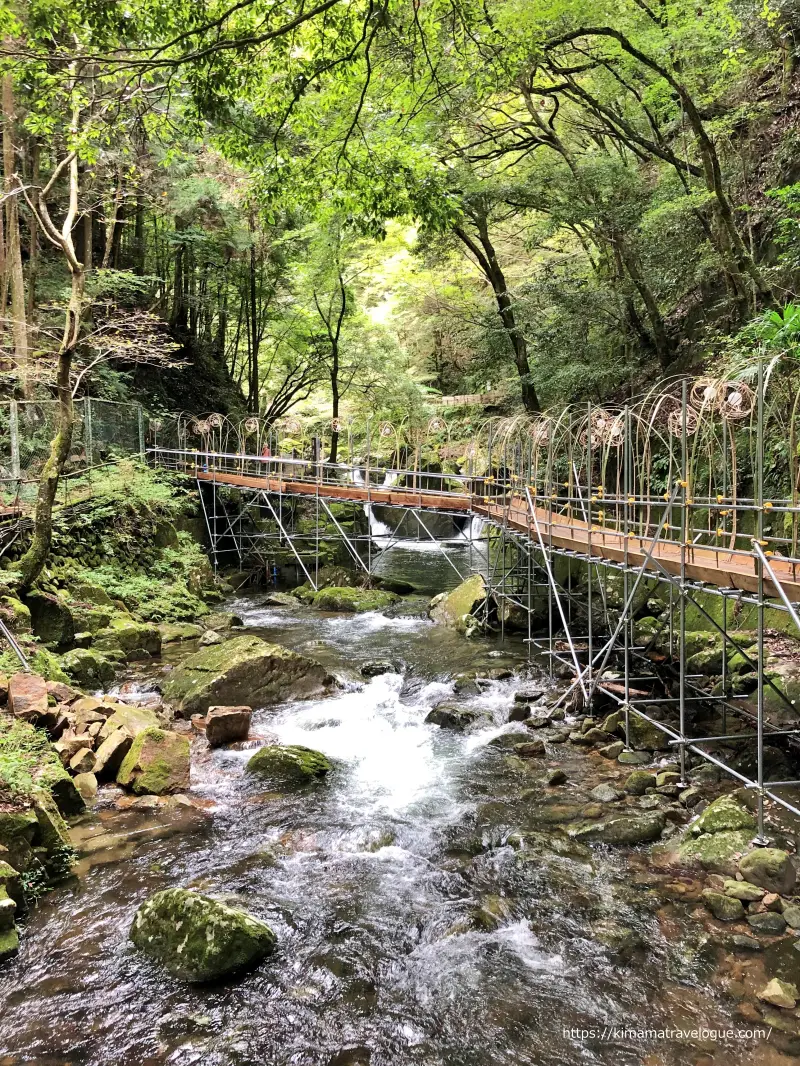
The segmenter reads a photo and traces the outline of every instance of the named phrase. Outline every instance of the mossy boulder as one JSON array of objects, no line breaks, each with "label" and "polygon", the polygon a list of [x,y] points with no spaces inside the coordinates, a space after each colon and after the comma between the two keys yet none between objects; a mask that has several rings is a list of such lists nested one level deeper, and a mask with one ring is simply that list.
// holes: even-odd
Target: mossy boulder
[{"label": "mossy boulder", "polygon": [[124,616],[119,616],[113,620],[111,625],[97,634],[93,644],[94,650],[113,660],[130,661],[147,658],[158,655],[161,649],[161,636],[157,625],[135,621]]},{"label": "mossy boulder", "polygon": [[87,633],[93,636],[110,625],[114,617],[114,613],[112,609],[97,607],[88,607],[72,605],[71,608],[76,634]]},{"label": "mossy boulder", "polygon": [[153,709],[122,704],[115,704],[113,712],[109,715],[100,731],[99,736],[102,741],[120,729],[125,729],[133,738],[146,729],[163,727],[163,722]]},{"label": "mossy boulder", "polygon": [[81,813],[85,808],[85,804],[72,779],[64,768],[58,755],[49,742],[44,732],[27,722],[0,715],[0,793],[8,793],[27,802],[36,788],[46,789],[52,796],[61,814],[66,815]]},{"label": "mossy boulder", "polygon": [[118,784],[139,794],[160,795],[183,791],[189,786],[190,772],[190,745],[187,737],[177,733],[156,728],[148,728],[139,733],[134,739],[118,770],[116,779]]},{"label": "mossy boulder", "polygon": [[27,595],[27,605],[30,611],[32,629],[34,634],[45,644],[57,647],[70,644],[74,640],[75,628],[72,614],[68,606],[59,597],[41,592],[32,592]]},{"label": "mossy boulder", "polygon": [[333,768],[328,759],[321,753],[301,745],[284,746],[268,745],[255,752],[246,765],[247,772],[258,776],[273,785],[280,787],[303,786],[314,782],[327,774]]},{"label": "mossy boulder", "polygon": [[225,612],[217,611],[206,614],[203,618],[203,628],[207,630],[213,630],[219,632],[226,632],[233,628],[237,628],[243,626],[243,621],[241,617],[231,612]]},{"label": "mossy boulder", "polygon": [[716,919],[723,921],[734,921],[743,919],[745,915],[744,907],[740,900],[711,889],[705,889],[702,893],[703,900]]},{"label": "mossy boulder", "polygon": [[739,871],[748,882],[773,892],[790,895],[794,890],[797,876],[795,867],[789,855],[780,849],[772,848],[757,848],[744,856],[739,864]]},{"label": "mossy boulder", "polygon": [[254,635],[244,635],[227,640],[224,644],[204,648],[190,656],[169,675],[164,690],[164,697],[180,713],[187,717],[196,713],[205,713],[211,705],[246,705],[257,707],[276,703],[287,699],[312,697],[325,693],[335,686],[335,679],[316,661],[278,645],[269,643]]},{"label": "mossy boulder", "polygon": [[277,939],[269,926],[246,912],[199,893],[177,888],[159,892],[144,903],[137,912],[130,931],[130,937],[135,946],[161,963],[172,975],[190,982],[203,982],[215,980],[258,962],[274,949]]},{"label": "mossy boulder", "polygon": [[665,815],[658,810],[641,815],[613,817],[590,826],[583,826],[571,831],[570,835],[586,843],[600,843],[614,845],[633,845],[655,841],[660,837],[666,825]]},{"label": "mossy boulder", "polygon": [[15,634],[25,634],[32,632],[32,622],[30,609],[20,600],[12,596],[2,596],[0,600],[0,615]]},{"label": "mossy boulder", "polygon": [[435,597],[429,608],[429,616],[433,621],[450,627],[463,634],[473,626],[469,620],[484,602],[487,594],[486,586],[482,575],[476,573],[448,593]]},{"label": "mossy boulder", "polygon": [[735,871],[738,857],[749,848],[753,835],[752,830],[724,830],[720,832],[705,834],[695,837],[690,834],[685,834],[678,845],[676,859],[684,865],[697,865],[712,872],[731,873]]},{"label": "mossy boulder", "polygon": [[90,581],[84,579],[71,582],[70,589],[73,598],[77,601],[104,607],[114,607],[113,601],[109,594],[100,586]]},{"label": "mossy boulder", "polygon": [[161,623],[158,627],[161,636],[162,644],[176,643],[199,638],[204,631],[203,627],[190,623]]},{"label": "mossy boulder", "polygon": [[312,601],[312,606],[319,610],[340,612],[359,613],[370,611],[380,611],[395,603],[399,598],[396,594],[382,590],[332,586],[321,589],[317,592]]},{"label": "mossy boulder", "polygon": [[34,811],[30,808],[19,807],[0,811],[0,846],[6,849],[4,855],[10,865],[18,871],[25,871],[30,863],[33,852],[33,843],[38,827],[38,822]]},{"label": "mossy boulder", "polygon": [[105,688],[114,678],[115,668],[111,660],[94,649],[88,649],[76,648],[64,654],[61,661],[64,670],[72,681],[84,688]]},{"label": "mossy boulder", "polygon": [[752,813],[740,804],[734,796],[724,795],[712,802],[691,826],[689,831],[694,837],[703,834],[712,834],[724,831],[736,831],[741,830],[754,831],[756,827],[756,820]]}]

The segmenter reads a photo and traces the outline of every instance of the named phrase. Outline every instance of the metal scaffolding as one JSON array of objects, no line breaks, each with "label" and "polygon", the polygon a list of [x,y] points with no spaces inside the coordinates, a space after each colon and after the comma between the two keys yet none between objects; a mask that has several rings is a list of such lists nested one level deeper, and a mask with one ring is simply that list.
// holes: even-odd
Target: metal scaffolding
[{"label": "metal scaffolding", "polygon": [[[764,843],[765,802],[772,801],[800,817],[796,780],[770,781],[764,769],[766,745],[800,746],[797,710],[767,668],[768,645],[776,628],[800,636],[800,462],[796,426],[800,387],[791,373],[779,376],[759,360],[736,380],[674,379],[632,403],[614,409],[574,405],[557,412],[456,424],[439,416],[419,425],[332,423],[303,433],[297,423],[266,426],[253,417],[237,425],[218,415],[177,418],[171,437],[149,450],[154,462],[188,472],[210,496],[206,517],[215,562],[224,551],[269,553],[268,543],[289,550],[315,589],[321,540],[337,538],[354,565],[367,573],[399,537],[376,538],[368,521],[376,504],[401,513],[401,523],[414,523],[416,536],[438,541],[429,525],[432,512],[463,520],[470,530],[475,516],[489,523],[480,569],[488,586],[484,619],[494,603],[502,636],[510,616],[522,614],[528,647],[568,682],[558,701],[589,711],[603,702],[624,712],[626,746],[630,748],[635,717],[661,731],[686,785],[690,758],[702,759],[755,791],[758,820],[757,843]],[[719,666],[713,691],[708,676],[693,670],[687,638],[690,612],[719,640]],[[646,589],[664,605],[655,631],[642,638],[639,626]],[[296,500],[312,501],[313,530],[295,528]],[[241,507],[219,514],[218,493],[220,488],[241,492]],[[752,752],[756,770],[747,774],[729,753],[738,746]],[[716,715],[722,728],[698,733],[697,713]],[[269,533],[244,520],[255,509],[271,518]],[[754,683],[754,707],[739,681],[742,666]],[[352,508],[352,521],[344,523],[331,509],[334,501]],[[766,696],[781,710],[785,721],[769,721]],[[334,440],[343,459],[327,462]],[[751,619],[744,631],[736,620],[741,611]],[[467,576],[446,553],[459,578]]]}]

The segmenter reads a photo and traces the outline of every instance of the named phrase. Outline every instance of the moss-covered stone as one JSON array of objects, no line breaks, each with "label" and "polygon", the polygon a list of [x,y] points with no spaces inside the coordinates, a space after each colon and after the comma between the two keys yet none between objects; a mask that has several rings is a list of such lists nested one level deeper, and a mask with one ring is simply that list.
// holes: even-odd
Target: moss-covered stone
[{"label": "moss-covered stone", "polygon": [[190,746],[188,738],[182,735],[156,728],[142,730],[135,738],[117,773],[117,783],[139,794],[161,795],[185,790],[189,786],[190,770]]},{"label": "moss-covered stone", "polygon": [[707,889],[702,892],[702,898],[714,917],[721,921],[730,921],[741,920],[745,914],[742,902],[738,899],[711,889]]},{"label": "moss-covered stone", "polygon": [[135,737],[144,730],[151,728],[160,728],[163,724],[156,712],[147,708],[117,704],[113,712],[107,719],[99,734],[102,741],[121,729],[127,730],[131,737]]},{"label": "moss-covered stone", "polygon": [[32,622],[30,609],[20,600],[12,596],[2,596],[0,600],[0,614],[5,622],[16,635],[26,634],[32,632]]},{"label": "moss-covered stone", "polygon": [[182,642],[200,637],[204,631],[202,626],[190,623],[161,623],[158,627],[161,636],[162,644]]},{"label": "moss-covered stone", "polygon": [[312,601],[312,605],[318,610],[357,613],[369,611],[379,611],[388,607],[399,599],[397,595],[390,592],[374,589],[365,589],[346,587],[327,587],[318,591]]},{"label": "moss-covered stone", "polygon": [[25,871],[31,860],[33,843],[38,827],[38,822],[35,814],[30,807],[0,811],[0,843],[6,850],[5,854],[9,864],[18,871]]},{"label": "moss-covered stone", "polygon": [[739,865],[739,871],[746,880],[771,892],[789,894],[794,890],[796,881],[796,869],[789,855],[780,849],[772,848],[755,848],[743,857]]},{"label": "moss-covered stone", "polygon": [[108,607],[113,607],[113,602],[110,596],[102,587],[88,580],[83,579],[70,582],[70,591],[74,599],[99,606]]},{"label": "moss-covered stone", "polygon": [[647,789],[656,787],[656,776],[648,771],[639,770],[631,773],[626,780],[623,787],[630,794],[639,796],[644,795]]},{"label": "moss-covered stone", "polygon": [[636,816],[622,816],[610,818],[594,825],[578,827],[569,834],[586,843],[602,843],[616,845],[632,845],[651,842],[659,839],[666,825],[665,815],[660,810]]},{"label": "moss-covered stone", "polygon": [[732,796],[724,795],[712,802],[694,823],[690,826],[690,833],[694,836],[717,833],[723,831],[733,831],[742,830],[753,831],[756,827],[756,821],[753,815]]},{"label": "moss-covered stone", "polygon": [[209,630],[214,630],[218,632],[226,632],[233,628],[241,627],[243,623],[241,617],[231,612],[214,611],[205,615],[203,619],[203,628]]},{"label": "moss-covered stone", "polygon": [[752,838],[752,830],[724,830],[715,833],[703,834],[696,837],[689,834],[685,835],[678,846],[676,856],[679,862],[688,865],[696,865],[713,872],[730,873],[735,871],[738,857],[749,848]]},{"label": "moss-covered stone", "polygon": [[84,688],[105,688],[113,680],[115,671],[114,664],[104,655],[95,649],[87,649],[77,648],[64,654],[61,661],[64,671],[74,682]]},{"label": "moss-covered stone", "polygon": [[114,611],[110,609],[97,607],[88,607],[71,605],[71,609],[76,635],[80,633],[88,633],[93,636],[110,625],[114,616]]},{"label": "moss-covered stone", "polygon": [[331,762],[321,753],[301,745],[286,746],[268,745],[255,752],[246,765],[246,771],[259,777],[278,787],[302,786],[314,782],[328,773],[332,769]]},{"label": "moss-covered stone", "polygon": [[462,633],[471,627],[468,620],[486,599],[486,587],[482,575],[476,574],[464,581],[449,593],[435,598],[431,603],[429,611],[430,618],[435,622],[448,626]]},{"label": "moss-covered stone", "polygon": [[320,664],[311,659],[252,635],[231,638],[221,645],[204,648],[188,658],[169,675],[164,690],[164,697],[179,712],[186,716],[196,713],[205,713],[211,705],[237,705],[264,706],[292,698],[303,698],[323,694],[335,686],[335,681]]},{"label": "moss-covered stone", "polygon": [[0,933],[0,962],[12,957],[17,952],[19,945],[19,936],[15,927],[13,926],[9,929]]},{"label": "moss-covered stone", "polygon": [[110,659],[121,661],[131,661],[150,657],[159,654],[161,649],[161,635],[156,625],[136,621],[122,617],[115,618],[110,626],[97,634],[94,641],[93,648]]},{"label": "moss-covered stone", "polygon": [[214,980],[253,964],[272,952],[276,943],[276,937],[268,925],[241,910],[230,907],[208,896],[182,889],[171,889],[157,893],[138,909],[129,935],[136,947],[161,962],[170,973],[184,980],[198,982]]}]

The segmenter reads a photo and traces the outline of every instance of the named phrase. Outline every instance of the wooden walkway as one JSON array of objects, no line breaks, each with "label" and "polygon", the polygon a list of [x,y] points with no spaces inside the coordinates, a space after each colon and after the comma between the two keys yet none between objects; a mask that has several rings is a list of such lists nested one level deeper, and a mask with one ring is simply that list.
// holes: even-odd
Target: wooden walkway
[{"label": "wooden walkway", "polygon": [[[483,496],[421,490],[371,487],[344,484],[204,471],[195,472],[199,481],[270,492],[390,506],[479,515],[515,531],[531,535],[534,545],[539,540],[523,499],[514,498],[511,503],[487,503]],[[549,509],[536,507],[536,516],[543,542],[556,548],[586,555],[591,541],[591,556],[619,563],[627,562],[632,570],[641,567],[652,544],[651,539],[631,536],[594,524],[589,528],[585,521],[554,515],[551,530]],[[687,580],[755,593],[759,590],[755,556],[707,546],[692,546],[685,549],[685,571]],[[790,600],[800,603],[800,564],[772,555],[770,564]],[[660,540],[652,552],[652,556],[668,573],[678,576],[681,570],[681,546],[674,541]],[[765,576],[765,595],[775,595],[769,578]],[[650,560],[647,573],[658,577],[658,568]]]}]

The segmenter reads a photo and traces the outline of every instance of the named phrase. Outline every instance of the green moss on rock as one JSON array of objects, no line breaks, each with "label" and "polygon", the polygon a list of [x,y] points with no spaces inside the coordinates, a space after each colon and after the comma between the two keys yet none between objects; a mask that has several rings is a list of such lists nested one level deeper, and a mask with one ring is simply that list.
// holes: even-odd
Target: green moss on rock
[{"label": "green moss on rock", "polygon": [[149,728],[140,732],[134,739],[130,749],[123,760],[116,777],[117,783],[126,788],[130,788],[137,794],[161,795],[185,790],[189,786],[190,768],[190,747],[188,738],[179,734],[157,728]]},{"label": "green moss on rock", "polygon": [[63,654],[61,662],[64,670],[72,681],[84,688],[105,688],[113,680],[115,671],[114,664],[104,655],[94,649],[82,649],[78,648]]},{"label": "green moss on rock", "polygon": [[93,648],[110,659],[129,661],[150,657],[159,654],[161,649],[161,636],[157,626],[123,617],[118,617],[112,621],[112,625],[97,634],[94,641]]},{"label": "green moss on rock", "polygon": [[383,610],[398,601],[399,597],[395,594],[387,591],[334,586],[320,589],[313,598],[312,605],[319,610],[358,613]]},{"label": "green moss on rock", "polygon": [[335,685],[335,679],[317,662],[283,647],[269,643],[253,635],[235,637],[221,644],[203,648],[189,657],[169,674],[164,690],[164,696],[183,716],[206,712],[211,705],[245,705],[260,707],[293,698],[306,698],[324,693]]},{"label": "green moss on rock", "polygon": [[303,785],[311,783],[328,773],[332,768],[331,763],[324,755],[312,749],[300,745],[284,746],[269,745],[257,750],[247,763],[246,769],[248,773],[255,774],[272,784],[282,787]]},{"label": "green moss on rock", "polygon": [[434,599],[431,603],[429,613],[432,620],[463,633],[470,628],[469,619],[486,599],[486,587],[483,577],[479,574],[475,574],[463,582],[450,592]]},{"label": "green moss on rock", "polygon": [[276,937],[267,924],[241,910],[230,907],[208,896],[183,889],[171,889],[158,893],[145,902],[136,913],[129,936],[137,948],[161,962],[170,973],[186,981],[199,982],[214,980],[253,964],[268,955],[275,947]]},{"label": "green moss on rock", "polygon": [[740,830],[753,831],[756,827],[756,818],[730,795],[723,795],[712,802],[691,826],[690,831],[693,836],[698,836],[702,834],[712,834],[724,831],[733,831]]}]

